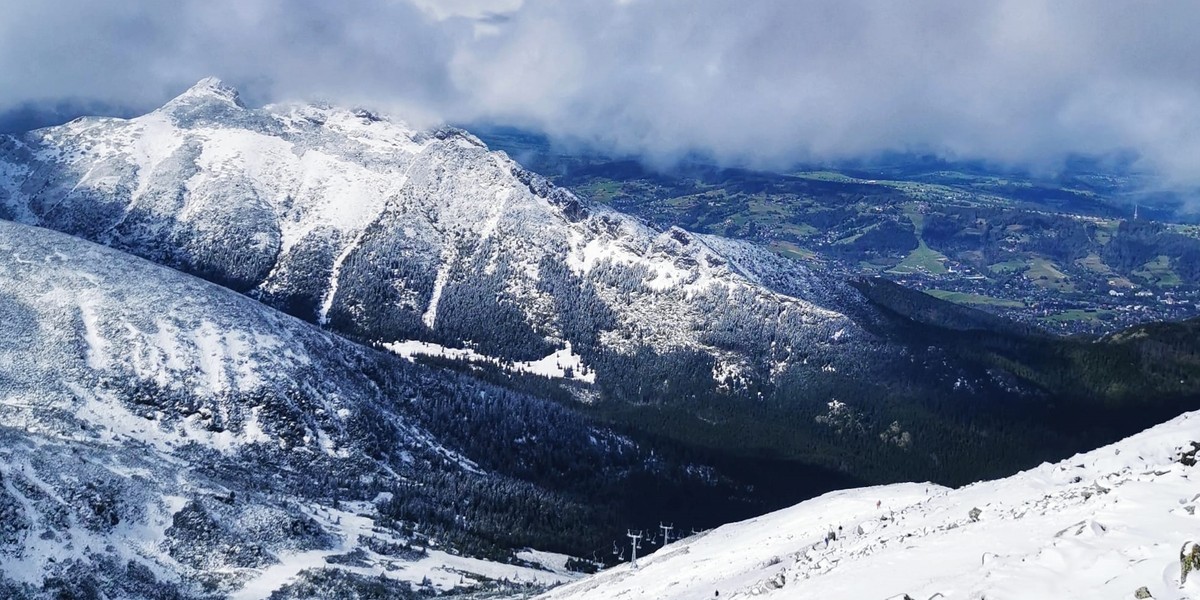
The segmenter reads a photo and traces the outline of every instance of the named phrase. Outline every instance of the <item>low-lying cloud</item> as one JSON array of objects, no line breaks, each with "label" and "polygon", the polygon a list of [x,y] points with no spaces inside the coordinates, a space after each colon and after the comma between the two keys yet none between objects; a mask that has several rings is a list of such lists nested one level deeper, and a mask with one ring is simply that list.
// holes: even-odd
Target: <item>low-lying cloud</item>
[{"label": "low-lying cloud", "polygon": [[1141,167],[1159,172],[1168,183],[1200,183],[1200,35],[1200,4],[1188,1],[1133,3],[1072,0],[969,2],[957,0],[736,1],[712,0],[572,0],[329,2],[309,0],[126,2],[83,0],[6,1],[0,16],[0,113],[79,100],[141,110],[153,107],[204,75],[215,74],[239,86],[251,102],[317,98],[379,107],[421,124],[439,120],[516,124],[613,151],[666,159],[695,151],[729,163],[781,165],[798,161],[855,158],[887,151],[918,152],[1051,168],[1069,154],[1137,153]]}]

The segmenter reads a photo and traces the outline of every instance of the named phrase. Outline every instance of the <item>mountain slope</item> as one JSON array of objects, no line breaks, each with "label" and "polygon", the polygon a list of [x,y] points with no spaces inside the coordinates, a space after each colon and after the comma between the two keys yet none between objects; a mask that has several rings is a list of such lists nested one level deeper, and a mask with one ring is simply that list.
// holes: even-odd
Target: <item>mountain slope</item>
[{"label": "mountain slope", "polygon": [[[748,521],[728,525],[674,543],[639,561],[636,571],[626,564],[552,591],[539,598],[585,600],[642,596],[660,599],[723,598],[1036,598],[1093,597],[1130,598],[1143,586],[1156,598],[1200,597],[1200,575],[1193,571],[1181,587],[1181,554],[1195,545],[1197,496],[1195,454],[1200,445],[1200,413],[1189,413],[1116,444],[1002,479],[954,489],[911,483],[836,492]],[[830,531],[841,534],[828,544],[824,540]]]},{"label": "mountain slope", "polygon": [[[976,345],[978,314],[951,328],[936,315],[960,315],[931,297],[905,308],[885,294],[871,295],[805,265],[745,243],[673,229],[662,231],[605,207],[584,203],[457,129],[418,131],[373,113],[320,105],[244,106],[233,89],[207,79],[154,112],[131,120],[86,118],[17,136],[0,136],[0,216],[84,237],[208,279],[365,345],[384,347],[413,360],[456,369],[563,404],[641,440],[675,444],[725,463],[727,472],[750,473],[745,461],[777,461],[771,470],[744,484],[760,493],[799,468],[815,466],[871,483],[919,478],[962,484],[1113,440],[1200,404],[1200,377],[1170,378],[1194,370],[1195,343],[1183,342],[1147,353],[1123,353],[993,323],[986,344]],[[1128,365],[1156,355],[1167,368],[1149,377]],[[1021,355],[1052,357],[1053,368],[1039,370]],[[796,501],[794,490],[768,504],[775,507]],[[1111,374],[1134,373],[1117,387]]]},{"label": "mountain slope", "polygon": [[641,346],[659,353],[697,347],[734,372],[746,361],[739,349],[720,351],[707,341],[709,309],[732,305],[771,312],[788,322],[809,352],[816,352],[834,333],[854,329],[842,316],[799,298],[771,294],[741,277],[702,239],[680,230],[660,232],[610,209],[586,205],[463,132],[449,129],[420,132],[370,113],[316,105],[245,107],[231,88],[209,78],[151,114],[130,120],[86,119],[0,141],[0,202],[9,218],[82,236],[209,279],[364,342],[425,341],[460,347],[468,343],[486,354],[523,361],[540,359],[569,343],[593,357],[602,349],[629,355]]},{"label": "mountain slope", "polygon": [[[582,498],[595,482],[637,472],[646,457],[638,447],[551,403],[361,347],[233,292],[128,255],[51,231],[0,221],[0,311],[6,326],[0,350],[0,588],[10,598],[104,595],[123,598],[262,597],[304,569],[316,580],[339,578],[343,586],[366,585],[383,572],[390,592],[400,594],[429,576],[431,586],[446,589],[502,577],[556,582],[564,575],[463,557],[466,553],[510,560],[512,550],[531,544],[587,547],[606,521],[604,498]],[[543,522],[548,512],[572,519],[573,526]],[[511,443],[519,437],[542,444]]]}]

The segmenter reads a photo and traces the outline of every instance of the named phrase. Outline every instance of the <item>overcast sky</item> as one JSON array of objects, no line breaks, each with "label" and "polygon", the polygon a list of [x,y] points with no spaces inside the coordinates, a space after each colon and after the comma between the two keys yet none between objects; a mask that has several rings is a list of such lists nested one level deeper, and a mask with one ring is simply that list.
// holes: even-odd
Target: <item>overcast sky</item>
[{"label": "overcast sky", "polygon": [[379,0],[0,0],[0,127],[88,107],[96,111],[135,112],[153,108],[204,76],[215,75],[238,87],[250,103],[312,98],[375,107],[413,122],[494,122],[528,127],[613,150],[663,158],[699,151],[726,162],[777,165],[798,161],[862,157],[885,151],[915,151],[1051,168],[1069,153],[1102,154],[1131,149],[1167,181],[1196,184],[1200,173],[1200,1],[1113,1],[809,0]]}]

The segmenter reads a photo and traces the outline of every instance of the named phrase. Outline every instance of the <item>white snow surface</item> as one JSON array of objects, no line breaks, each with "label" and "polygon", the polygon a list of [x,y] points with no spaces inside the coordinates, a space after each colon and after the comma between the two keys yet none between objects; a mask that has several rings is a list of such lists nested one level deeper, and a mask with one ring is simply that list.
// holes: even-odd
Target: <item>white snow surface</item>
[{"label": "white snow surface", "polygon": [[408,340],[399,342],[383,343],[383,347],[411,361],[417,356],[433,356],[469,362],[487,362],[513,372],[527,373],[552,378],[574,380],[594,384],[596,373],[585,366],[581,357],[573,352],[569,342],[562,348],[541,359],[533,361],[515,362],[485,355],[470,348],[452,348],[429,342]]},{"label": "white snow surface", "polygon": [[[543,594],[542,600],[588,600],[644,598],[659,600],[718,598],[839,599],[932,598],[997,599],[1130,598],[1143,585],[1158,599],[1200,599],[1200,574],[1195,573],[1181,586],[1180,552],[1185,543],[1200,538],[1200,472],[1176,460],[1200,435],[1200,413],[1189,413],[1115,444],[1006,478],[952,489],[920,482],[834,492],[761,517],[724,526],[672,544],[638,561],[638,570],[625,564]],[[839,540],[825,544],[825,534],[841,529]]]},{"label": "white snow surface", "polygon": [[[427,550],[427,556],[413,561],[383,559],[368,567],[342,566],[343,570],[369,576],[409,582],[415,585],[427,582],[435,589],[443,592],[492,580],[507,579],[514,582],[524,582],[546,585],[559,584],[577,579],[578,575],[564,570],[537,569],[493,562],[452,554],[438,550]],[[299,552],[281,557],[280,562],[262,570],[239,590],[229,596],[230,600],[264,600],[281,587],[294,580],[302,570],[325,567],[327,557],[362,548],[360,537],[375,537],[389,543],[400,543],[406,540],[383,533],[376,527],[374,518],[367,516],[375,511],[369,503],[350,503],[357,510],[353,512],[319,505],[309,505],[304,512],[328,528],[339,531],[343,537],[334,549]],[[548,553],[536,553],[554,556]]]}]

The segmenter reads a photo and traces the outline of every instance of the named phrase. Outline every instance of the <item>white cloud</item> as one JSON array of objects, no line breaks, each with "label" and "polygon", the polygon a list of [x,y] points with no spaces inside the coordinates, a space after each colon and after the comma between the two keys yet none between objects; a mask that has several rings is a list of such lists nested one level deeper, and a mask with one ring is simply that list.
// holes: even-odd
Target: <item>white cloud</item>
[{"label": "white cloud", "polygon": [[486,19],[496,15],[508,14],[520,8],[524,0],[412,0],[419,8],[438,20],[443,20],[458,17],[472,19]]},{"label": "white cloud", "polygon": [[172,3],[63,0],[0,2],[0,111],[27,103],[77,98],[149,108],[203,75],[216,74],[242,87],[251,101],[317,97],[376,106],[404,114],[460,121],[502,120],[623,151],[667,158],[696,150],[729,162],[787,163],[795,160],[851,157],[891,150],[915,150],[1025,164],[1052,165],[1069,153],[1103,153],[1132,149],[1171,180],[1200,182],[1200,38],[1191,30],[1200,19],[1200,5],[1186,0],[1143,3],[923,0],[899,3],[885,0],[735,2],[723,0],[545,0],[370,2],[187,0]]}]

